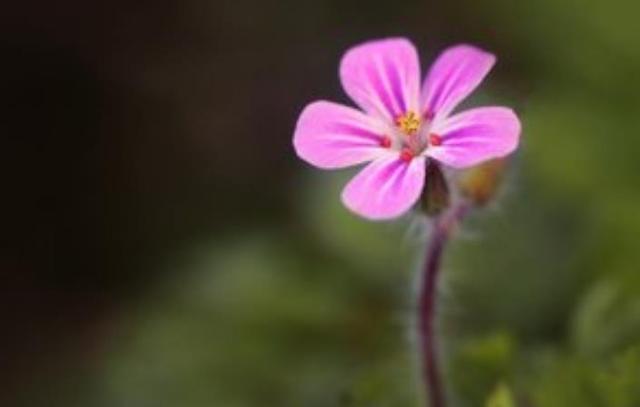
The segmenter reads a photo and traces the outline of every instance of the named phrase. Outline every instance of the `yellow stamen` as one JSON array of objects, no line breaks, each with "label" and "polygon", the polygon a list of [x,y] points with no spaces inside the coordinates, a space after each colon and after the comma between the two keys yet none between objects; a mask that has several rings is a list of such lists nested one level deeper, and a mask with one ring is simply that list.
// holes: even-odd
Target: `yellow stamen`
[{"label": "yellow stamen", "polygon": [[405,114],[399,115],[396,119],[396,124],[400,129],[404,133],[408,135],[412,135],[416,134],[420,127],[421,123],[420,117],[415,113],[410,111]]}]

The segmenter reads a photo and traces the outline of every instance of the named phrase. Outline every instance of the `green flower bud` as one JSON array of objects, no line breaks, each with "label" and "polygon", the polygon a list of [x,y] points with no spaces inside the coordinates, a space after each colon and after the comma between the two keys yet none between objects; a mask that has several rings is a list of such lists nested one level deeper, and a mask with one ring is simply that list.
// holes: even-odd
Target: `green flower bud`
[{"label": "green flower bud", "polygon": [[477,207],[485,206],[495,195],[501,183],[506,165],[506,160],[501,158],[488,161],[470,169],[465,171],[459,178],[457,184],[461,194]]}]

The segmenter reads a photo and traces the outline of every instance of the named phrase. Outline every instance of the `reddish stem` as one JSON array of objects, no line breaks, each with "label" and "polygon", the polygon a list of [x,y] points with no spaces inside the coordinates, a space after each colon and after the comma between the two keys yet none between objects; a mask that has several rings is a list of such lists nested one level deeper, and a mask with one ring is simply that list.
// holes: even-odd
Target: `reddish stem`
[{"label": "reddish stem", "polygon": [[418,324],[420,344],[423,360],[423,379],[431,407],[445,407],[446,403],[441,377],[438,360],[437,340],[434,326],[437,313],[436,301],[438,278],[443,251],[455,226],[462,220],[469,210],[469,206],[465,203],[461,203],[436,219],[433,233],[427,245],[425,262],[418,302]]}]

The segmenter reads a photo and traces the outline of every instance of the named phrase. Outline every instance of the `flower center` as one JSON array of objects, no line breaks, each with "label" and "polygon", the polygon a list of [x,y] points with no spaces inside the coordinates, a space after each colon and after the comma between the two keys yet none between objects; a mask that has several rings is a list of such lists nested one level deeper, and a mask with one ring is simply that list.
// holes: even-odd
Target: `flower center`
[{"label": "flower center", "polygon": [[433,116],[425,114],[423,118],[411,110],[405,113],[397,116],[395,120],[396,129],[389,134],[382,136],[380,140],[380,145],[385,148],[389,148],[398,152],[402,160],[408,162],[419,155],[430,146],[440,146],[442,143],[442,137],[437,134],[431,132],[431,122]]},{"label": "flower center", "polygon": [[401,131],[407,135],[415,135],[418,131],[420,129],[421,123],[420,117],[413,111],[409,111],[406,113],[398,116],[395,121],[396,124]]}]

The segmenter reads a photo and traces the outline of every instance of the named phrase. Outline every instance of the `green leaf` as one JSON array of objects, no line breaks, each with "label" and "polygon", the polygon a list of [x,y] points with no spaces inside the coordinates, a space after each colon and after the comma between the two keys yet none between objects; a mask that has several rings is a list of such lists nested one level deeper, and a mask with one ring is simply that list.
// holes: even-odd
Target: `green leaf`
[{"label": "green leaf", "polygon": [[486,407],[515,407],[516,405],[511,391],[508,386],[504,382],[500,382],[496,388],[487,400]]}]

